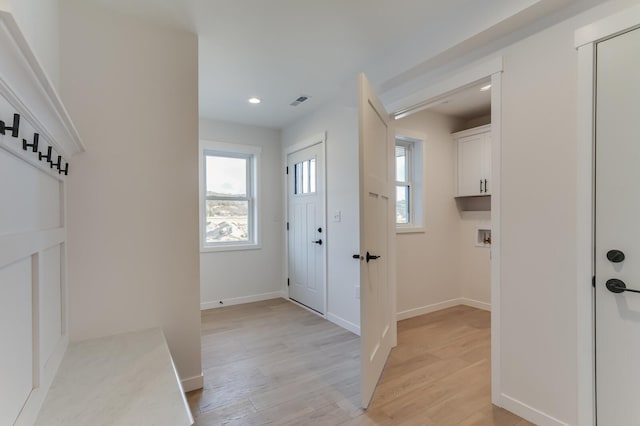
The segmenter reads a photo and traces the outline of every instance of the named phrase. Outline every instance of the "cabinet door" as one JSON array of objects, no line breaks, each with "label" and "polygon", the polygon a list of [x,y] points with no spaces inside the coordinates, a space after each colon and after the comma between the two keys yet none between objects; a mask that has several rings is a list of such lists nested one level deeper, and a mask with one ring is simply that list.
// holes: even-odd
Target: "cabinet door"
[{"label": "cabinet door", "polygon": [[490,195],[492,187],[491,180],[491,158],[492,154],[491,147],[491,132],[483,133],[483,154],[482,159],[483,175],[483,179],[486,179],[484,187],[483,195]]},{"label": "cabinet door", "polygon": [[458,139],[458,196],[463,196],[484,195],[484,189],[485,169],[484,165],[485,157],[485,151],[484,134],[478,134]]}]

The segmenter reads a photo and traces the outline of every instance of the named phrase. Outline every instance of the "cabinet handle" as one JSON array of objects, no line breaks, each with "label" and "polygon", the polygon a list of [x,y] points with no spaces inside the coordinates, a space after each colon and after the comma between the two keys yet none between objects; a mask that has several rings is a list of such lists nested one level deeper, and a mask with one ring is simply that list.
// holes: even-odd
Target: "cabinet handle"
[{"label": "cabinet handle", "polygon": [[487,185],[487,179],[485,179],[484,182],[484,188],[486,194],[488,192]]},{"label": "cabinet handle", "polygon": [[483,182],[481,178],[480,183],[480,193],[483,193]]}]

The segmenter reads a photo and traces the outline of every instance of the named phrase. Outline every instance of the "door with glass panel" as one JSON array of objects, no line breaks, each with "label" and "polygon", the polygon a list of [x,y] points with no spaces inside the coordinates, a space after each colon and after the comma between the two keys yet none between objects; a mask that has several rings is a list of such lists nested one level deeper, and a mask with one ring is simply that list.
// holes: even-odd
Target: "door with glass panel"
[{"label": "door with glass panel", "polygon": [[324,203],[324,147],[322,142],[312,146],[293,153],[288,156],[288,224],[288,274],[289,298],[323,315],[325,311],[325,249],[327,244],[325,224]]}]

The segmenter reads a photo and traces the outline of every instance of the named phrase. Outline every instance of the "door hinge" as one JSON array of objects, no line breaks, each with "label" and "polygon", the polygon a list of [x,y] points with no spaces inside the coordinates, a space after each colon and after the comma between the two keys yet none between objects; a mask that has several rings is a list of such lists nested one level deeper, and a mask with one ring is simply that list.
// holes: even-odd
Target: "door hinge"
[{"label": "door hinge", "polygon": [[595,288],[596,284],[596,277],[594,276],[592,276],[592,287]]},{"label": "door hinge", "polygon": [[289,222],[286,222],[286,230],[289,231]]},{"label": "door hinge", "polygon": [[288,176],[289,170],[288,165],[286,168],[286,173]]},{"label": "door hinge", "polygon": [[291,279],[287,278],[287,285],[289,288],[290,284],[290,280]]}]

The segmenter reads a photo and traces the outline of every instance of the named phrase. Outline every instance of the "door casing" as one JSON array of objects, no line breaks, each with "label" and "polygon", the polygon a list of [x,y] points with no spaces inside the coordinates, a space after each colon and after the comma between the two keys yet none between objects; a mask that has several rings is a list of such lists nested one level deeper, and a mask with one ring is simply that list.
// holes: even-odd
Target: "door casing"
[{"label": "door casing", "polygon": [[596,425],[595,376],[595,337],[594,292],[591,284],[594,273],[594,192],[595,176],[594,172],[595,114],[595,50],[597,43],[625,32],[640,28],[640,5],[628,9],[578,29],[575,34],[575,46],[578,52],[578,135],[577,158],[577,202],[576,215],[577,235],[576,239],[577,261],[576,287],[577,295],[577,373],[578,425]]},{"label": "door casing", "polygon": [[501,274],[501,154],[502,104],[502,78],[503,64],[502,57],[496,57],[490,60],[469,67],[462,71],[453,74],[448,78],[415,92],[407,97],[391,102],[385,102],[388,111],[392,111],[392,115],[399,119],[438,104],[446,97],[457,90],[472,86],[483,80],[490,78],[491,82],[491,181],[491,221],[492,237],[491,260],[491,381],[492,403],[517,413],[521,406],[514,404],[512,399],[503,397],[501,383],[501,335],[500,318]]}]

